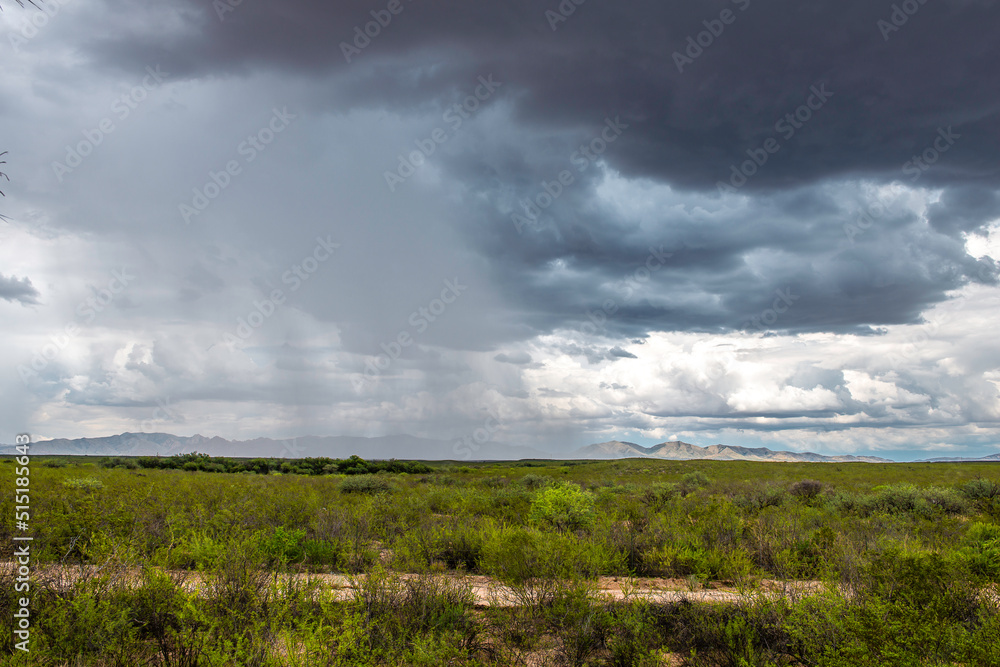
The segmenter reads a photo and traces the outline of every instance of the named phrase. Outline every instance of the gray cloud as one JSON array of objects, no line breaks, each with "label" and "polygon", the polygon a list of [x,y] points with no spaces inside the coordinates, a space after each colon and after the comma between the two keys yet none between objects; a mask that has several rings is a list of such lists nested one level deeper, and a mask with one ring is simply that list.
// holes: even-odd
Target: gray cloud
[{"label": "gray cloud", "polygon": [[12,302],[17,302],[23,305],[35,305],[39,304],[39,299],[40,294],[27,277],[19,278],[15,276],[6,277],[0,274],[0,298]]},{"label": "gray cloud", "polygon": [[[588,5],[553,31],[541,8],[529,2],[403,4],[403,9],[348,61],[343,49],[372,18],[368,9],[344,5],[320,7],[304,2],[239,6],[221,16],[210,5],[180,0],[152,9],[115,4],[119,12],[142,20],[169,15],[174,29],[155,34],[97,30],[86,44],[89,55],[110,68],[133,62],[158,62],[181,79],[273,70],[323,82],[330,95],[309,102],[321,110],[380,109],[417,116],[441,112],[470,92],[479,75],[494,74],[503,82],[507,119],[441,150],[440,164],[477,209],[481,224],[464,227],[510,298],[534,310],[525,314],[528,328],[492,336],[493,343],[581,323],[578,312],[602,301],[602,282],[644,260],[646,245],[666,243],[676,254],[653,282],[662,295],[622,305],[609,329],[624,337],[652,329],[713,331],[740,328],[768,307],[774,290],[797,288],[803,297],[776,329],[866,332],[868,327],[919,321],[920,313],[968,281],[995,281],[996,268],[979,265],[964,255],[958,233],[979,230],[998,214],[993,126],[1000,108],[997,74],[984,50],[954,46],[988,43],[998,23],[992,2],[930,3],[887,40],[877,23],[892,11],[863,1],[813,3],[807,12],[791,1],[774,5],[718,1],[673,7],[645,2]],[[745,163],[754,171],[737,192],[752,197],[745,209],[719,210],[711,221],[669,212],[641,224],[620,211],[594,210],[593,193],[603,179],[596,165],[577,174],[570,157],[599,137],[609,117],[628,127],[600,157],[622,177],[671,184],[679,200],[711,195]],[[835,249],[854,213],[837,201],[827,184],[909,182],[905,164],[932,146],[941,127],[953,127],[959,137],[920,177],[919,185],[946,188],[927,219],[941,237],[925,234],[913,211],[895,211],[893,233],[867,234],[866,248]],[[509,222],[523,200],[536,197],[564,169],[577,181],[522,235]],[[676,56],[724,10],[734,11],[735,20],[680,72]],[[547,267],[558,259],[574,268],[572,284],[565,286]],[[746,257],[770,252],[768,266],[751,271]],[[879,266],[880,276],[864,278],[863,266]],[[773,155],[762,148],[770,138],[780,147]]]},{"label": "gray cloud", "polygon": [[524,365],[531,364],[533,360],[530,354],[522,351],[509,354],[505,353],[501,353],[495,356],[494,359],[500,362],[515,365]]},{"label": "gray cloud", "polygon": [[[879,28],[893,8],[859,0],[814,2],[586,3],[553,30],[543,5],[527,2],[411,2],[347,58],[343,49],[383,6],[289,1],[238,4],[219,16],[218,3],[178,0],[149,5],[106,0],[62,12],[26,43],[0,88],[20,172],[9,202],[32,227],[15,226],[29,252],[15,268],[45,287],[44,323],[35,324],[27,358],[75,315],[80,299],[99,296],[111,270],[127,264],[138,277],[75,343],[87,356],[60,354],[31,386],[42,405],[62,395],[72,406],[148,409],[161,394],[180,402],[222,401],[234,423],[274,411],[277,423],[323,423],[327,413],[342,415],[344,430],[467,428],[493,400],[546,436],[570,439],[611,426],[645,430],[682,416],[707,428],[802,429],[846,413],[894,427],[992,420],[990,379],[973,386],[928,380],[923,356],[892,381],[924,402],[853,398],[837,362],[821,371],[816,363],[788,359],[787,390],[757,404],[734,378],[707,384],[695,368],[676,373],[675,404],[659,408],[628,395],[645,384],[627,369],[666,362],[653,349],[658,333],[757,340],[790,355],[812,335],[846,336],[868,349],[882,348],[899,327],[916,327],[961,291],[998,284],[997,260],[969,255],[967,239],[981,239],[1000,214],[996,133],[1000,98],[995,39],[1000,20],[995,0],[928,1],[896,32]],[[234,159],[243,170],[188,225],[177,211]],[[73,172],[58,180],[50,168],[107,117],[116,125]],[[565,358],[602,379],[557,391],[530,384]],[[126,119],[112,112],[114,101],[140,83],[148,65],[170,73]],[[238,149],[264,128],[276,107],[296,116],[251,162]],[[302,266],[321,236],[342,247],[294,290],[284,276]],[[438,129],[446,135],[393,190],[385,179]],[[40,293],[29,280],[0,277],[0,299],[39,306]],[[223,341],[251,317],[263,319],[237,347]],[[537,400],[567,398],[582,396],[561,418]],[[445,280],[468,286],[437,313]],[[502,85],[475,103],[479,77],[492,77]],[[350,380],[377,362],[379,373],[360,391]],[[687,51],[709,21],[717,31],[708,45]],[[453,107],[471,99],[478,107],[455,125]],[[625,348],[645,343],[642,364],[616,363],[637,356]],[[266,302],[276,289],[285,297],[271,315]],[[726,9],[736,18],[722,28],[713,22]],[[984,354],[979,374],[997,363]],[[594,388],[623,397],[597,399]]]}]

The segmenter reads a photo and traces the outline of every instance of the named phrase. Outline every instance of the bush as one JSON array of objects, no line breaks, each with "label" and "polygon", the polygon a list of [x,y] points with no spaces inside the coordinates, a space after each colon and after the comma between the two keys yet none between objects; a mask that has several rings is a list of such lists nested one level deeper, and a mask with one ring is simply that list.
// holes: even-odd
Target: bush
[{"label": "bush", "polygon": [[408,531],[398,539],[393,548],[395,563],[404,568],[419,570],[442,564],[449,569],[471,572],[478,568],[484,542],[484,529],[490,524],[477,521],[468,523],[463,521],[456,521],[443,525],[422,525]]},{"label": "bush", "polygon": [[1000,518],[1000,484],[990,479],[979,478],[969,481],[962,485],[959,490],[965,498],[974,503],[977,509],[985,514],[993,516],[995,520]]},{"label": "bush", "polygon": [[677,484],[671,483],[655,482],[644,490],[642,494],[642,501],[651,509],[655,511],[659,511],[665,508],[669,504],[671,500],[679,495],[680,491]]},{"label": "bush", "polygon": [[129,659],[141,650],[138,640],[138,631],[131,622],[129,608],[118,603],[111,591],[101,590],[104,582],[80,582],[69,592],[55,597],[48,603],[43,619],[38,623],[45,635],[42,644],[46,653],[60,664],[85,664],[85,658],[105,659],[107,665],[129,665]]},{"label": "bush", "polygon": [[967,512],[968,506],[963,496],[953,489],[937,487],[919,488],[911,484],[896,484],[876,487],[871,495],[856,497],[840,494],[835,498],[835,504],[840,511],[854,511],[864,516],[876,514],[899,515],[909,515],[928,518],[940,513],[949,514],[961,514]]},{"label": "bush", "polygon": [[656,556],[658,561],[659,568],[669,576],[680,577],[688,577],[693,576],[702,581],[719,578],[725,567],[725,559],[723,554],[715,550],[708,550],[701,546],[689,544],[680,545],[664,545]]},{"label": "bush", "polygon": [[618,603],[609,605],[607,622],[608,626],[606,642],[609,652],[609,663],[614,667],[633,667],[649,664],[661,664],[653,658],[654,654],[650,646],[650,641],[653,637],[655,629],[652,622],[651,605],[645,600]]},{"label": "bush", "polygon": [[96,491],[104,488],[104,483],[96,478],[73,478],[62,481],[62,485],[66,488],[87,491]]},{"label": "bush", "polygon": [[290,530],[282,526],[276,526],[269,535],[261,534],[259,538],[262,551],[270,566],[301,562],[305,557],[305,550],[304,546],[306,531],[301,529]]},{"label": "bush", "polygon": [[415,639],[428,635],[435,637],[449,636],[462,648],[473,645],[476,629],[471,615],[474,598],[471,588],[464,584],[453,580],[429,576],[403,577],[377,567],[364,576],[352,580],[354,590],[348,622],[357,622],[358,627],[353,628],[349,643],[342,641],[337,652],[342,664],[369,664],[372,657],[380,656],[384,658],[401,655],[410,649]]},{"label": "bush", "polygon": [[559,530],[568,530],[572,531],[590,529],[596,517],[593,495],[580,489],[577,485],[570,483],[563,483],[537,492],[528,517],[533,522],[551,526]]},{"label": "bush", "polygon": [[960,552],[966,557],[973,572],[981,576],[996,580],[1000,579],[1000,526],[993,524],[975,523],[970,526],[964,539]]},{"label": "bush", "polygon": [[204,532],[196,532],[189,534],[185,542],[172,552],[170,556],[171,565],[187,568],[207,569],[214,566],[223,549],[223,545],[212,538]]},{"label": "bush", "polygon": [[790,494],[803,501],[809,501],[814,499],[822,493],[824,486],[821,482],[814,480],[802,480],[792,485],[789,490]]},{"label": "bush", "polygon": [[612,552],[604,546],[580,540],[573,535],[545,533],[535,529],[515,527],[490,531],[484,543],[479,571],[492,576],[505,586],[507,596],[528,607],[538,607],[550,600],[560,581],[590,577],[616,572],[625,572],[622,555]]},{"label": "bush", "polygon": [[127,605],[130,609],[130,616],[139,629],[139,637],[144,640],[153,640],[160,651],[164,664],[190,664],[184,662],[184,653],[192,647],[183,647],[179,640],[188,619],[184,611],[189,602],[189,598],[182,588],[183,578],[167,574],[155,569],[144,569],[141,585],[128,593]]},{"label": "bush", "polygon": [[421,477],[417,481],[422,484],[427,484],[439,486],[459,486],[463,483],[453,477],[442,474],[436,474],[434,475]]},{"label": "bush", "polygon": [[574,667],[586,664],[588,659],[597,651],[604,647],[607,634],[607,616],[604,609],[592,599],[593,587],[581,582],[576,582],[556,589],[548,606],[543,609],[542,616],[548,629],[559,641],[559,652],[563,662]]},{"label": "bush", "polygon": [[341,482],[339,486],[341,493],[349,494],[353,493],[370,494],[388,493],[391,489],[390,482],[384,478],[368,474],[362,474],[349,477]]},{"label": "bush", "polygon": [[929,487],[923,490],[923,497],[930,507],[945,514],[958,515],[968,513],[969,505],[965,497],[958,491],[951,488],[933,487]]},{"label": "bush", "polygon": [[[804,599],[792,609],[785,626],[790,634],[795,653],[802,663],[838,667],[897,665],[994,664],[977,658],[985,653],[970,630],[982,624],[986,607],[977,602],[979,591],[960,560],[934,553],[917,553],[888,549],[875,555],[863,568],[864,576],[849,592],[833,592]],[[961,660],[963,654],[977,656],[971,660]]]},{"label": "bush", "polygon": [[510,480],[506,477],[496,476],[490,476],[482,479],[479,483],[483,486],[490,489],[499,489],[508,486]]},{"label": "bush", "polygon": [[529,473],[520,478],[517,482],[530,491],[534,491],[542,488],[550,484],[552,481],[551,477],[542,476]]},{"label": "bush", "polygon": [[232,540],[221,547],[213,565],[208,569],[204,588],[209,607],[214,613],[222,615],[230,632],[237,633],[249,628],[253,621],[266,619],[273,592],[269,585],[271,575],[267,568],[267,557],[261,546],[259,536],[245,535]]},{"label": "bush", "polygon": [[790,662],[778,658],[787,642],[787,634],[783,629],[780,609],[762,599],[754,604],[724,605],[693,604],[685,601],[672,605],[664,605],[653,612],[659,634],[666,637],[672,651],[689,654],[692,658],[683,664],[701,667],[772,667],[777,665],[818,664],[814,662]]},{"label": "bush", "polygon": [[1000,484],[989,479],[977,478],[967,482],[960,487],[960,491],[970,500],[974,501],[987,500],[992,500],[1000,497]]},{"label": "bush", "polygon": [[697,470],[683,475],[679,488],[681,495],[686,495],[709,485],[711,481],[704,472]]},{"label": "bush", "polygon": [[786,499],[786,493],[784,489],[777,486],[767,485],[753,488],[747,491],[734,499],[734,504],[752,513],[759,512],[768,507],[781,507],[784,503]]},{"label": "bush", "polygon": [[100,468],[113,468],[134,469],[138,468],[135,462],[129,459],[123,459],[119,457],[113,457],[113,458],[101,460],[98,465]]}]

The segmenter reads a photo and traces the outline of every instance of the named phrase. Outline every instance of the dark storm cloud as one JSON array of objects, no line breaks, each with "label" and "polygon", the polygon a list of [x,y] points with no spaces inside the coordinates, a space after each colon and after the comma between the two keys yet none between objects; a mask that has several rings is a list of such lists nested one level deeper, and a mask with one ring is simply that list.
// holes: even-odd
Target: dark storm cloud
[{"label": "dark storm cloud", "polygon": [[984,224],[1000,218],[1000,191],[973,185],[956,185],[944,190],[940,201],[930,206],[928,218],[931,226],[942,233],[952,234],[965,231],[972,232],[981,229]]},{"label": "dark storm cloud", "polygon": [[[99,30],[91,37],[92,53],[108,63],[157,62],[180,76],[239,74],[254,66],[283,69],[306,75],[338,74],[352,83],[340,104],[401,105],[434,100],[466,82],[471,72],[504,74],[520,92],[518,113],[526,123],[554,127],[590,125],[608,113],[620,113],[636,126],[615,161],[632,174],[654,176],[694,187],[712,186],[745,151],[774,136],[784,145],[774,164],[754,178],[752,185],[775,187],[831,175],[895,172],[933,142],[938,126],[962,127],[962,139],[948,155],[948,166],[926,177],[946,181],[994,176],[999,74],[993,38],[1000,23],[994,0],[926,0],[901,28],[886,39],[876,22],[890,18],[891,3],[851,2],[778,3],[717,1],[668,5],[649,2],[590,2],[553,31],[543,12],[551,7],[534,2],[401,2],[402,10],[348,63],[342,49],[385,3],[242,3],[220,18],[210,2],[177,0],[171,21],[181,27],[152,34]],[[674,53],[684,54],[708,22],[718,31],[721,11],[733,12],[733,21],[680,73]],[[775,124],[807,102],[818,82],[826,82],[832,95],[800,130],[794,118],[775,131]],[[123,14],[153,11],[113,1]]]},{"label": "dark storm cloud", "polygon": [[[220,14],[215,3],[175,1],[172,10],[112,2],[123,17],[149,12],[170,16],[170,29],[152,33],[94,28],[88,53],[111,68],[134,62],[158,63],[178,78],[200,78],[276,69],[329,84],[313,103],[328,110],[385,109],[405,114],[439,113],[488,73],[505,82],[499,96],[508,107],[508,120],[466,135],[438,159],[447,173],[466,193],[465,237],[521,314],[523,336],[567,327],[614,336],[642,336],[647,330],[872,332],[871,326],[918,322],[924,310],[968,282],[996,283],[997,266],[967,256],[961,233],[979,231],[1000,214],[996,185],[1000,78],[995,41],[1000,15],[993,0],[909,0],[902,15],[888,2],[763,3],[759,0],[668,4],[587,2],[562,22],[545,15],[559,3],[505,2],[477,3],[405,1],[377,35],[345,48],[388,3],[242,3]],[[594,192],[607,176],[582,148],[602,145],[600,159],[629,182],[671,187],[674,198],[663,196],[657,215],[645,216],[596,202]],[[940,188],[942,193],[925,218],[900,203],[851,232],[871,203],[857,197],[862,182]],[[518,228],[510,218],[566,170],[575,178],[530,225]],[[672,255],[640,274],[655,253]],[[719,182],[732,186],[735,195],[719,198]],[[587,163],[586,171],[574,171],[574,157]]]},{"label": "dark storm cloud", "polygon": [[807,188],[748,199],[742,207],[730,208],[715,201],[694,202],[714,209],[691,213],[674,210],[671,201],[665,201],[649,230],[609,224],[615,213],[563,202],[527,233],[519,236],[508,218],[498,219],[492,248],[504,248],[494,266],[502,286],[533,307],[530,323],[541,332],[562,326],[614,336],[634,336],[650,330],[664,329],[718,332],[737,328],[757,334],[772,330],[872,333],[871,326],[918,322],[922,311],[968,281],[995,283],[997,268],[993,260],[968,257],[961,239],[929,232],[917,213],[902,209],[883,215],[854,238],[844,232],[867,206],[863,201],[850,201],[848,187],[835,189]]}]

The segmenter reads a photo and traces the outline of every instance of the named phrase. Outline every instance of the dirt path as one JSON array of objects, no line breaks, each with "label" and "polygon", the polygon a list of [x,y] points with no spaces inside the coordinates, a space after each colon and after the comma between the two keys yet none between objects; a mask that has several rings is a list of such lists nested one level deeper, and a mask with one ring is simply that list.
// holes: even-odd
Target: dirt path
[{"label": "dirt path", "polygon": [[[646,599],[652,602],[675,602],[685,599],[696,602],[734,603],[762,595],[773,597],[814,593],[824,589],[821,581],[797,581],[787,582],[763,580],[754,588],[739,590],[729,582],[710,582],[693,590],[687,579],[600,577],[593,583],[595,596],[601,596],[615,600],[632,599]],[[517,606],[519,602],[506,587],[490,577],[455,573],[441,573],[432,576],[450,579],[469,586],[475,597],[476,606]],[[110,570],[97,566],[62,566],[46,564],[32,567],[32,579],[38,584],[64,590],[78,580],[107,574]],[[354,581],[359,578],[341,574],[307,573],[297,573],[290,575],[298,583],[313,582],[345,599],[351,597],[355,591]],[[167,572],[188,590],[202,592],[208,584],[203,573],[194,571],[172,570]],[[136,567],[118,568],[114,570],[114,576],[123,583],[138,583],[141,579],[141,569]],[[16,564],[10,561],[0,562],[0,572],[7,574],[16,569]],[[269,579],[278,581],[289,575],[273,572]],[[402,578],[415,578],[421,575],[403,574]]]},{"label": "dirt path", "polygon": [[[599,577],[594,583],[594,596],[603,596],[614,600],[633,599],[646,599],[653,602],[674,602],[682,600],[727,603],[733,603],[763,594],[774,597],[792,593],[800,594],[820,591],[824,585],[820,582],[810,581],[782,582],[764,580],[757,588],[741,591],[727,582],[711,582],[706,586],[693,590],[685,579],[653,578],[630,579],[622,577]],[[489,606],[497,604],[504,606],[517,606],[517,602],[505,587],[495,580],[485,576],[475,575],[443,574],[437,576],[452,578],[469,585],[475,596],[477,606]],[[345,598],[355,591],[349,577],[342,575],[320,574],[311,576],[329,585],[335,590],[344,592]]]}]

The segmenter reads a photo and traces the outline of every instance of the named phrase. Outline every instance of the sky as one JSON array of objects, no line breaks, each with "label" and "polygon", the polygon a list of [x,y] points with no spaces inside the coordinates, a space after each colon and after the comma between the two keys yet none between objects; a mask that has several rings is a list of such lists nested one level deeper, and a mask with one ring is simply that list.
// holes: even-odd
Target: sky
[{"label": "sky", "polygon": [[39,0],[40,9],[1,2],[0,149],[4,154],[0,232],[0,441],[28,431],[37,438],[88,437],[143,431],[231,438],[404,434],[447,440],[485,432],[496,441],[556,452],[614,438],[648,445],[667,440],[905,459],[1000,452],[1000,291],[1000,67],[1000,7],[995,0],[610,2],[603,0],[496,1],[406,0],[320,2],[241,0]]}]

